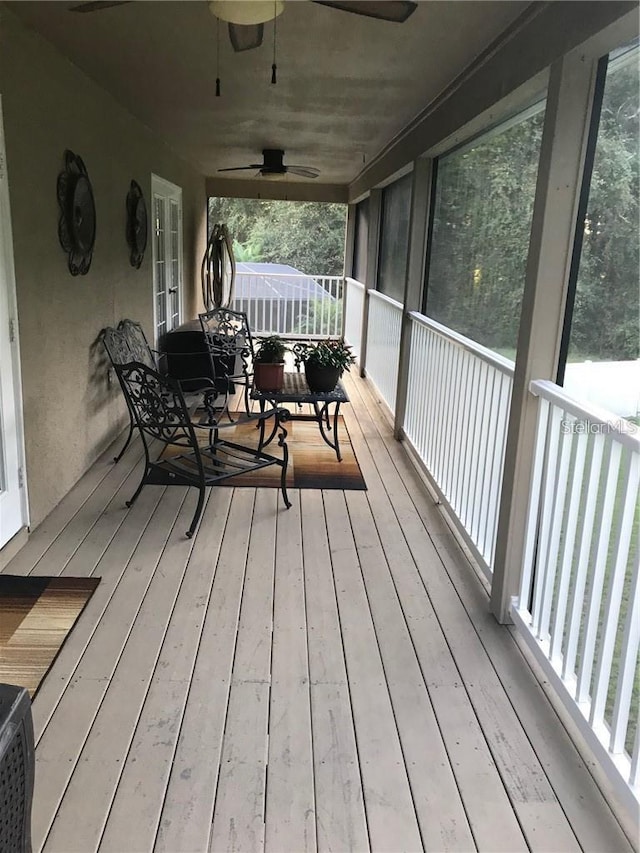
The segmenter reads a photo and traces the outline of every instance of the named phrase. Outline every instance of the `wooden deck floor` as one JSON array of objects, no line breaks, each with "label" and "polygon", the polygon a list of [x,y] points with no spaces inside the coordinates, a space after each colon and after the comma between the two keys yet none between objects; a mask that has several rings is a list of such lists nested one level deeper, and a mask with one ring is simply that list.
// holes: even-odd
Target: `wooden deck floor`
[{"label": "wooden deck floor", "polygon": [[301,490],[292,493],[293,507],[286,513],[275,490],[219,488],[211,493],[197,537],[184,538],[195,496],[180,488],[147,487],[131,511],[123,507],[140,474],[139,441],[115,467],[108,452],[84,477],[4,570],[11,573],[95,575],[103,579],[36,698],[37,777],[33,819],[34,849],[52,851],[267,851],[299,853],[306,851],[627,851],[631,848],[507,629],[488,615],[487,595],[392,435],[365,381],[348,379],[352,403],[343,411],[369,491],[355,492]]}]

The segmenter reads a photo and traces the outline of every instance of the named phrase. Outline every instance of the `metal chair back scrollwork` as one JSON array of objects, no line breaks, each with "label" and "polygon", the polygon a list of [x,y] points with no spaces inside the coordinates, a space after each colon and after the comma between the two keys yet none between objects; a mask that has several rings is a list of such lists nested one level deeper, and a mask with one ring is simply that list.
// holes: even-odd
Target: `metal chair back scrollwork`
[{"label": "metal chair back scrollwork", "polygon": [[[286,485],[288,454],[284,424],[288,416],[288,411],[275,408],[250,418],[260,424],[273,416],[279,433],[279,445],[282,449],[282,459],[262,451],[262,440],[253,448],[220,439],[221,425],[206,418],[201,422],[193,422],[178,382],[157,372],[139,361],[126,364],[116,364],[115,368],[130,410],[140,431],[145,452],[145,469],[138,488],[126,506],[132,506],[145,484],[195,486],[199,491],[197,504],[187,536],[191,537],[195,531],[204,506],[206,487],[246,472],[273,465],[281,467],[280,485],[285,505],[289,507]],[[151,461],[149,438],[163,442],[163,451],[155,461]],[[204,430],[208,439],[199,443],[197,433]],[[170,445],[186,452],[167,453]]]},{"label": "metal chair back scrollwork", "polygon": [[247,317],[244,312],[237,312],[227,308],[217,308],[210,311],[198,314],[211,361],[211,368],[218,382],[222,379],[228,391],[237,384],[244,387],[245,408],[248,413],[250,408],[249,397],[253,379],[253,371],[254,345]]},{"label": "metal chair back scrollwork", "polygon": [[142,326],[138,322],[128,319],[124,319],[119,322],[118,328],[124,335],[127,341],[133,360],[140,362],[153,369],[157,369],[157,360],[148,342]]},{"label": "metal chair back scrollwork", "polygon": [[[165,373],[164,353],[158,353],[150,347],[142,327],[139,323],[130,319],[122,319],[117,328],[109,327],[103,329],[100,336],[109,357],[112,367],[136,361],[141,363],[153,370],[157,370],[161,373]],[[198,377],[191,382],[199,384],[195,392],[205,395],[205,405],[209,405],[216,394],[213,381],[208,377]],[[130,420],[128,434],[123,447],[115,458],[116,463],[120,460],[130,443],[135,425],[135,416],[128,405]],[[162,368],[158,367],[162,362]]]},{"label": "metal chair back scrollwork", "polygon": [[[124,365],[134,360],[130,344],[129,338],[119,326],[118,328],[108,327],[103,329],[100,336],[107,353],[112,366],[114,369],[119,365]],[[135,418],[128,401],[126,393],[124,398],[127,402],[127,408],[129,416],[129,425],[127,438],[121,450],[113,459],[116,463],[120,460],[130,443],[135,425]],[[120,380],[119,374],[116,369],[116,374]]]}]

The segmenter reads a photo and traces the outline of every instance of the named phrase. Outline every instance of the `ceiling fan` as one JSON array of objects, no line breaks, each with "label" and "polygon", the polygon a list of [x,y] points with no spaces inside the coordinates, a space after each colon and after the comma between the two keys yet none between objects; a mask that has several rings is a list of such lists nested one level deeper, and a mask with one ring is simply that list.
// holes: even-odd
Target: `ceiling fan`
[{"label": "ceiling fan", "polygon": [[[235,52],[253,49],[261,45],[264,32],[264,23],[274,19],[284,10],[284,0],[211,0],[208,5],[211,12],[214,16],[228,23],[230,40]],[[352,0],[348,2],[328,0],[311,0],[313,2],[336,9],[389,22],[403,23],[417,9],[417,3],[410,0]],[[69,11],[86,13],[126,4],[135,0],[90,0],[86,2],[76,3],[68,7]]]},{"label": "ceiling fan", "polygon": [[262,177],[267,177],[277,175],[283,175],[288,173],[308,178],[316,178],[319,174],[319,170],[312,167],[293,165],[285,165],[283,162],[284,154],[284,150],[280,149],[262,149],[263,161],[261,164],[253,164],[235,167],[219,169],[219,172],[243,171],[248,170],[258,171]]}]

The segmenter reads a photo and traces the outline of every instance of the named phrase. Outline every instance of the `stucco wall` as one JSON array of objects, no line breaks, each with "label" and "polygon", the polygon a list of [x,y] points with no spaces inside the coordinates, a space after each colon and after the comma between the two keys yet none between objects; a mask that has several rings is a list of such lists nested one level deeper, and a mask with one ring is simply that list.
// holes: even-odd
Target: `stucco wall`
[{"label": "stucco wall", "polygon": [[[150,339],[153,331],[151,234],[142,268],[136,271],[130,266],[125,238],[125,198],[132,178],[143,187],[149,211],[152,172],[180,186],[183,192],[185,315],[194,316],[199,265],[205,245],[206,199],[204,179],[107,94],[40,37],[28,30],[4,9],[0,13],[0,92],[3,106],[14,244],[24,408],[26,455],[31,527],[37,525],[54,507],[116,435],[127,420],[119,389],[107,387],[100,349],[94,345],[99,330],[126,316],[141,320]],[[56,182],[67,147],[83,157],[93,185],[96,204],[97,236],[92,266],[87,276],[71,277],[57,234],[59,211],[56,198]]]}]

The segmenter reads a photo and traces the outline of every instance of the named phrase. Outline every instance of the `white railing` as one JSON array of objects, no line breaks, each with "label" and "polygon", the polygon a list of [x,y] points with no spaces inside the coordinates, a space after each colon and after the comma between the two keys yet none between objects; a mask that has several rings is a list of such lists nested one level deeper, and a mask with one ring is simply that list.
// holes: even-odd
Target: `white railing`
[{"label": "white railing", "polygon": [[411,343],[404,433],[424,465],[441,499],[452,512],[453,520],[485,572],[489,575],[493,567],[505,448],[513,378],[513,363],[457,333],[416,312],[411,312]]},{"label": "white railing", "polygon": [[369,290],[367,346],[366,351],[366,373],[376,386],[391,411],[395,412],[403,306],[398,302],[376,291]]},{"label": "white railing", "polygon": [[365,288],[363,284],[352,278],[347,278],[345,281],[345,317],[344,332],[345,340],[350,344],[355,355],[358,361],[360,360],[360,348],[362,331],[363,309],[364,304]]},{"label": "white railing", "polygon": [[284,337],[307,339],[342,336],[343,277],[339,276],[325,276],[277,273],[257,273],[237,272],[235,283],[235,295],[230,305],[233,310],[244,311],[247,315],[251,330],[258,336],[277,334]]},{"label": "white railing", "polygon": [[512,608],[513,619],[626,804],[637,814],[639,749],[638,718],[640,683],[637,672],[640,631],[640,597],[638,492],[640,480],[640,433],[632,423],[588,404],[579,404],[550,381],[531,382],[531,392],[539,398],[536,450],[527,520],[527,535],[520,593]]}]

